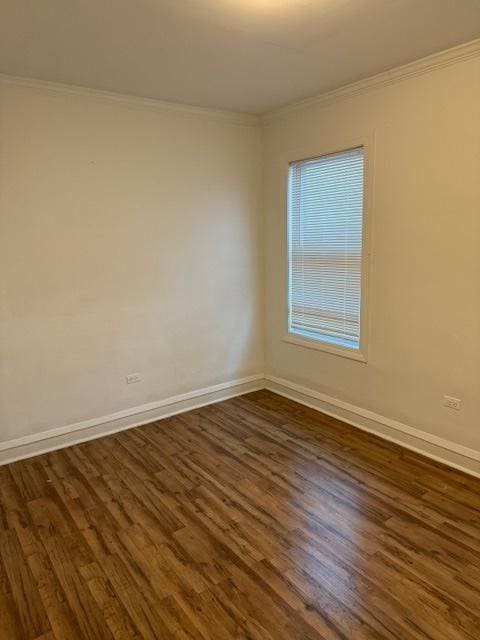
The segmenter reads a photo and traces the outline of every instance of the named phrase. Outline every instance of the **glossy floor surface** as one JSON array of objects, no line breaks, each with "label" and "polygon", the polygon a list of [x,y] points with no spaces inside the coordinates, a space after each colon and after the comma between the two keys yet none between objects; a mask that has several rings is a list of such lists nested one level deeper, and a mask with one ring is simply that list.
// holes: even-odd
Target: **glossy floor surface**
[{"label": "glossy floor surface", "polygon": [[0,468],[0,638],[4,640],[149,639],[361,640],[480,639],[480,482],[264,390],[145,426]]}]

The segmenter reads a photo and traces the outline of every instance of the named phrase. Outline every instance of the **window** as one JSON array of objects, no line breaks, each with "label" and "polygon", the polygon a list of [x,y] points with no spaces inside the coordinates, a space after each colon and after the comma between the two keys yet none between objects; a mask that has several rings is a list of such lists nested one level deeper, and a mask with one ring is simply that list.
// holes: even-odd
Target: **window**
[{"label": "window", "polygon": [[334,346],[339,350],[350,350],[359,352],[361,339],[362,256],[364,216],[364,146],[353,149],[290,163],[289,168],[288,210],[289,259],[288,328],[289,335]]}]

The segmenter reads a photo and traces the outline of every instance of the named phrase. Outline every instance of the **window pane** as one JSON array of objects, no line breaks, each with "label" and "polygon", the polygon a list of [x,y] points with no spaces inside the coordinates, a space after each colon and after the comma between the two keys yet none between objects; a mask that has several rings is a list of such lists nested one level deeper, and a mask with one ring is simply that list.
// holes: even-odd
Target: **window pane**
[{"label": "window pane", "polygon": [[356,349],[360,347],[360,311],[364,164],[364,148],[357,148],[347,151],[290,164],[289,185],[289,272],[289,331],[304,336]]}]

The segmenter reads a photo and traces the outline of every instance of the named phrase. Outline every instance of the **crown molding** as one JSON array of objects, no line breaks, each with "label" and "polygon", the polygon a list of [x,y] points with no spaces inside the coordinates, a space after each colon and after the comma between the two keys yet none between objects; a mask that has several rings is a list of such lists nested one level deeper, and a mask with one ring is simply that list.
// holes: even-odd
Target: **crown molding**
[{"label": "crown molding", "polygon": [[147,98],[67,84],[0,73],[0,86],[15,86],[67,95],[74,95],[123,104],[128,107],[163,113],[172,113],[187,117],[200,118],[212,121],[255,127],[275,121],[311,107],[321,107],[368,92],[372,90],[395,84],[466,60],[480,56],[480,38],[479,38],[392,69],[340,87],[336,89],[283,106],[260,115],[190,105]]},{"label": "crown molding", "polygon": [[85,87],[5,74],[0,74],[0,86],[9,86],[20,87],[59,94],[85,97],[103,101],[119,103],[131,108],[141,109],[154,112],[168,113],[213,121],[246,126],[258,126],[262,123],[260,117],[254,114],[209,108],[159,100],[139,97],[131,95],[93,89]]},{"label": "crown molding", "polygon": [[263,114],[262,119],[263,124],[267,124],[311,107],[323,107],[342,100],[380,88],[410,79],[476,57],[480,56],[480,38],[431,55],[361,80],[345,85],[333,90],[283,106]]}]

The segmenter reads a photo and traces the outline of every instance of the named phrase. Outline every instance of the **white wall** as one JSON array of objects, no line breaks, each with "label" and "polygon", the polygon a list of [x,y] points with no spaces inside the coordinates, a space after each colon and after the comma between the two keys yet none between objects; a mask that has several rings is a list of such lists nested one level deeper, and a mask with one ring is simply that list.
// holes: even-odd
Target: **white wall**
[{"label": "white wall", "polygon": [[[261,296],[260,132],[258,128],[204,115],[156,111],[105,99],[4,84],[0,100],[0,442],[89,419],[263,371]],[[126,374],[140,371],[143,382],[126,386]]]},{"label": "white wall", "polygon": [[[314,104],[271,121],[263,130],[263,171],[261,164],[261,129],[210,114],[170,112],[100,98],[17,86],[0,85],[0,447],[7,441],[108,414],[263,371],[480,452],[480,60],[478,56],[435,71],[321,106]],[[282,342],[286,316],[284,167],[287,159],[373,133],[376,137],[369,315],[369,356],[366,364]],[[443,393],[463,398],[461,412],[442,408]],[[125,375],[138,370],[144,378],[140,384],[125,385]],[[261,180],[264,184],[264,239],[260,204]]]},{"label": "white wall", "polygon": [[[265,129],[265,233],[267,372],[462,445],[480,450],[480,63],[478,57],[407,80],[341,100],[327,106],[313,105],[272,121]],[[365,364],[283,342],[286,308],[284,222],[284,164],[287,159],[296,159],[298,150],[334,147],[341,141],[371,134],[375,129],[376,135],[369,328],[369,360]],[[462,411],[457,412],[442,408],[443,393],[463,399]]]}]

